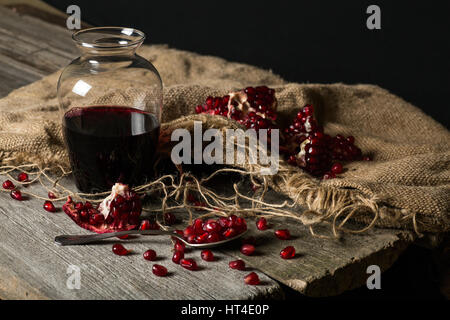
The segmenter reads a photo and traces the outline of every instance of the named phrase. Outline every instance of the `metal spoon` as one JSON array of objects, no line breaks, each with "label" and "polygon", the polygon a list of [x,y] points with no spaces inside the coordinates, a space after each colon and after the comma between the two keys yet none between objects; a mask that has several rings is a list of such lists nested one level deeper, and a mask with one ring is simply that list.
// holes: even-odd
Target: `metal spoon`
[{"label": "metal spoon", "polygon": [[59,245],[65,246],[68,245],[76,245],[92,243],[101,240],[116,237],[121,237],[121,236],[138,234],[141,235],[168,235],[176,238],[188,246],[196,248],[207,248],[219,246],[235,240],[242,237],[247,231],[241,233],[234,237],[224,240],[211,243],[194,244],[186,241],[183,237],[172,231],[150,230],[131,230],[129,231],[124,231],[108,233],[99,234],[79,235],[62,235],[55,237],[55,242]]}]

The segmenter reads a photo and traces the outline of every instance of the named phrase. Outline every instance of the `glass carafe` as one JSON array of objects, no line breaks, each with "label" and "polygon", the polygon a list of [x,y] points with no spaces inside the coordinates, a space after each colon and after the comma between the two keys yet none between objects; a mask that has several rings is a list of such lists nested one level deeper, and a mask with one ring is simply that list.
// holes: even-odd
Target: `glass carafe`
[{"label": "glass carafe", "polygon": [[64,137],[77,187],[81,192],[99,192],[108,190],[116,182],[134,185],[142,184],[154,178],[153,166],[156,159],[156,150],[158,142],[163,94],[162,83],[159,73],[151,63],[135,53],[139,46],[143,43],[145,36],[142,32],[131,28],[111,27],[102,27],[82,30],[74,33],[73,39],[81,51],[81,56],[70,63],[63,71],[59,79],[57,92],[62,120]]}]

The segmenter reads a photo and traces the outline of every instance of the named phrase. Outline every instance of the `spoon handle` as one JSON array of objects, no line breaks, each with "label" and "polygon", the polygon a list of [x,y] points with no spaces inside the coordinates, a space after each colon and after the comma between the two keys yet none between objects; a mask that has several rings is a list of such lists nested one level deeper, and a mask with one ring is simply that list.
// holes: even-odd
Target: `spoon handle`
[{"label": "spoon handle", "polygon": [[61,235],[55,237],[55,242],[60,245],[64,246],[69,245],[76,245],[92,243],[101,240],[115,237],[119,237],[127,235],[137,234],[144,235],[170,235],[178,238],[180,236],[172,231],[152,230],[132,230],[128,231],[124,231],[108,233],[99,234],[77,235]]}]

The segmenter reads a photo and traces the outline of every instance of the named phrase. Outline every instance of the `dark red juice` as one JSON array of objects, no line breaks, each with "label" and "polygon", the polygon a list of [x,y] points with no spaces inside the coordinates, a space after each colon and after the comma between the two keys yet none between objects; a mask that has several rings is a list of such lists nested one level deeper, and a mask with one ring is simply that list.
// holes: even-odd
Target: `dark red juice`
[{"label": "dark red juice", "polygon": [[63,124],[64,137],[69,151],[69,156],[78,189],[84,192],[94,192],[105,191],[111,188],[114,183],[119,182],[132,185],[138,185],[150,180],[154,177],[153,167],[155,159],[159,133],[159,123],[155,115],[136,109],[128,107],[99,106],[80,108],[73,108],[64,115]]}]

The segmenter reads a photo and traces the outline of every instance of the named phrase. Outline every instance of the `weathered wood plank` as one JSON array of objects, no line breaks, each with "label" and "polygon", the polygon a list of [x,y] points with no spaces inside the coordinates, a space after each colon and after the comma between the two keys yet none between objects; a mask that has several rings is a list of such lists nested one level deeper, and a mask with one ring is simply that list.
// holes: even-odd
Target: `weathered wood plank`
[{"label": "weathered wood plank", "polygon": [[[134,254],[124,257],[115,256],[111,251],[111,244],[120,240],[113,240],[94,245],[63,247],[58,246],[52,241],[56,235],[69,233],[78,234],[84,231],[77,226],[62,212],[52,214],[43,210],[41,201],[32,199],[21,202],[12,200],[6,192],[1,192],[0,197],[0,267],[4,272],[0,272],[0,299],[25,298],[24,293],[28,294],[27,298],[52,299],[241,299],[280,298],[283,294],[279,285],[264,274],[260,273],[263,286],[249,286],[244,284],[243,278],[246,273],[228,269],[228,263],[231,259],[228,253],[217,253],[218,260],[214,262],[205,262],[200,259],[200,251],[193,250],[185,255],[196,259],[201,269],[195,272],[186,270],[171,261],[172,245],[169,237],[159,236],[142,237],[124,241],[127,248],[133,250]],[[155,276],[151,272],[152,263],[142,259],[142,252],[153,247],[160,257],[156,263],[166,266],[171,274],[163,279]],[[68,278],[67,269],[71,264],[81,268],[81,288],[77,290],[68,289],[66,283]],[[26,188],[32,192],[42,192],[37,185]]]}]

